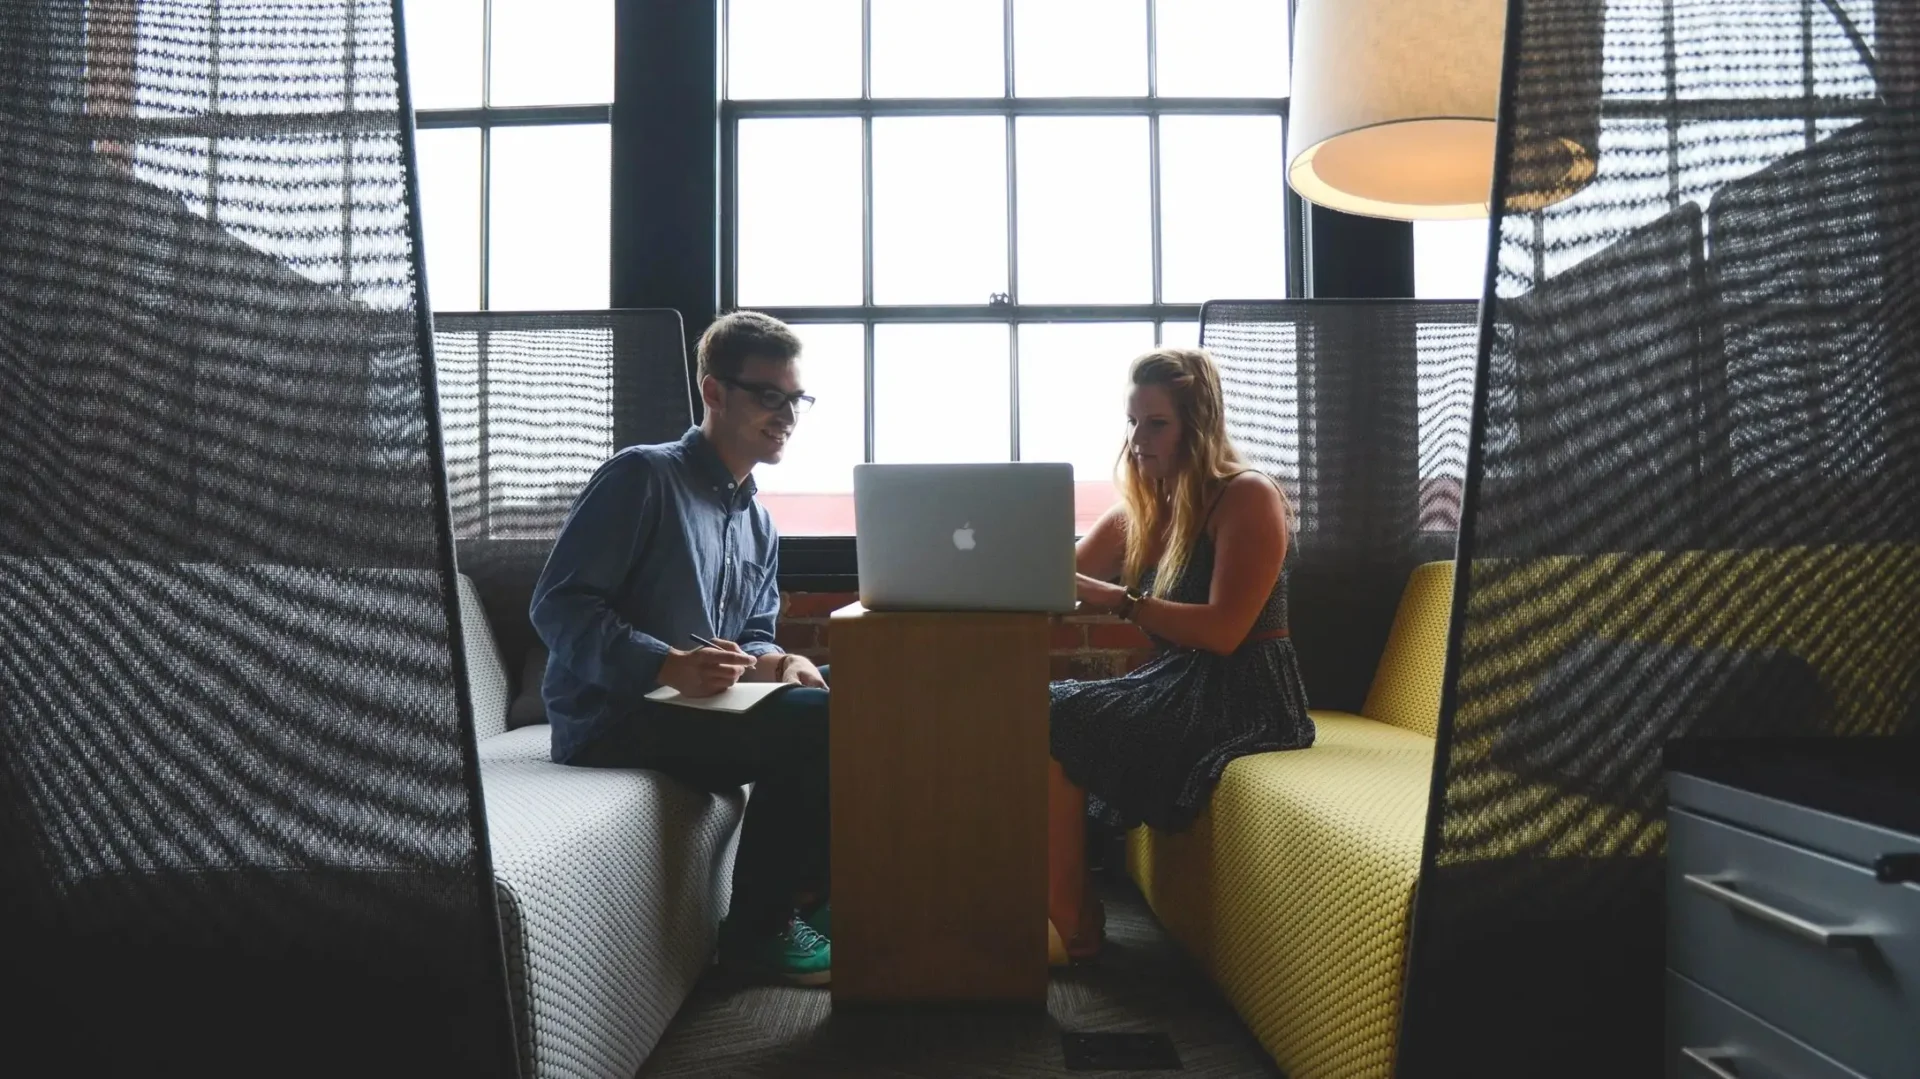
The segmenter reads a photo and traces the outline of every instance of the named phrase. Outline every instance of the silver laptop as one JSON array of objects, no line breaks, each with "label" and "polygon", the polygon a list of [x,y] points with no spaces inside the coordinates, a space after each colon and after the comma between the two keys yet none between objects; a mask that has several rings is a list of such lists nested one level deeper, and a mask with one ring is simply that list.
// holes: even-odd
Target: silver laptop
[{"label": "silver laptop", "polygon": [[871,610],[1069,612],[1075,605],[1073,470],[1065,463],[1006,463],[996,464],[904,465],[861,464],[854,468],[857,564],[862,605]]}]

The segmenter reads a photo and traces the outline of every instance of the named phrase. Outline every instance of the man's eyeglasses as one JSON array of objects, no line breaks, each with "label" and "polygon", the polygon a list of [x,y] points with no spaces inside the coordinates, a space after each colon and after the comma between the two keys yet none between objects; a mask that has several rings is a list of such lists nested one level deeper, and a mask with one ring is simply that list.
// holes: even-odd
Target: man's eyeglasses
[{"label": "man's eyeglasses", "polygon": [[752,395],[759,406],[769,412],[777,411],[790,406],[796,414],[807,412],[815,402],[815,397],[802,393],[790,394],[778,388],[764,383],[746,382],[722,376],[715,375],[716,380]]}]

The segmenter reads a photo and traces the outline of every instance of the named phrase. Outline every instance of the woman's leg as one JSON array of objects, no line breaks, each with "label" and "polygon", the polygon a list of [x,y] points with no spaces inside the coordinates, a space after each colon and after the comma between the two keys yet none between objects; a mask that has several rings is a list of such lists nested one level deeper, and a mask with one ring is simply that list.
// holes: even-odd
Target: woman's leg
[{"label": "woman's leg", "polygon": [[1069,780],[1058,761],[1049,760],[1049,806],[1048,823],[1049,887],[1048,910],[1049,920],[1070,954],[1076,957],[1088,957],[1099,949],[1099,927],[1086,915],[1092,899],[1087,890],[1088,876],[1086,856],[1086,793]]}]

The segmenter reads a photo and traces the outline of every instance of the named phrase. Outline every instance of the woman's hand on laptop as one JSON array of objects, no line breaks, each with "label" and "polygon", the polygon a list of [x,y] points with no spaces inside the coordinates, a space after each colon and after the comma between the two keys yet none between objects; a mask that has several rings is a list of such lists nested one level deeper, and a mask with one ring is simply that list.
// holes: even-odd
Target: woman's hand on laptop
[{"label": "woman's hand on laptop", "polygon": [[1081,605],[1080,612],[1092,614],[1097,613],[1102,614],[1116,612],[1126,599],[1126,590],[1120,585],[1079,574],[1076,583],[1076,592]]},{"label": "woman's hand on laptop", "polygon": [[715,695],[731,687],[755,666],[755,659],[730,642],[720,641],[726,648],[703,647],[690,651],[672,650],[662,665],[658,678],[660,684],[668,686],[689,697],[703,697]]}]

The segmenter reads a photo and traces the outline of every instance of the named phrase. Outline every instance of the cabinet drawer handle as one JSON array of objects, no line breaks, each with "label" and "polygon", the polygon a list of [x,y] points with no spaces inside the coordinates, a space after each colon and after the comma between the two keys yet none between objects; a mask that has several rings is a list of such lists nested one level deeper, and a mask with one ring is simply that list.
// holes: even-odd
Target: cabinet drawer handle
[{"label": "cabinet drawer handle", "polygon": [[1682,877],[1689,886],[1741,912],[1816,944],[1828,947],[1866,942],[1871,939],[1871,934],[1849,927],[1829,926],[1810,921],[1762,902],[1728,886],[1728,879],[1689,874]]},{"label": "cabinet drawer handle", "polygon": [[1715,1079],[1739,1079],[1741,1078],[1718,1062],[1722,1059],[1730,1059],[1733,1055],[1722,1050],[1714,1049],[1710,1050],[1682,1047],[1680,1051],[1681,1056]]}]

